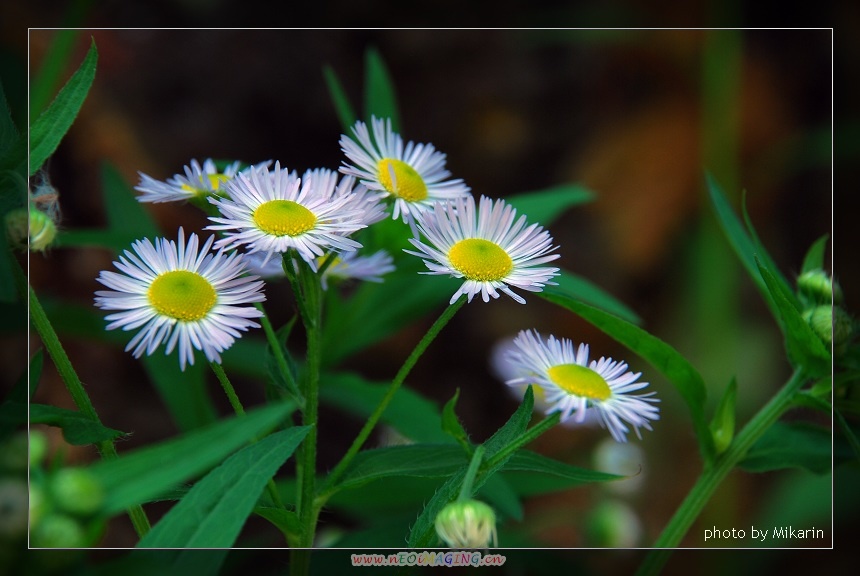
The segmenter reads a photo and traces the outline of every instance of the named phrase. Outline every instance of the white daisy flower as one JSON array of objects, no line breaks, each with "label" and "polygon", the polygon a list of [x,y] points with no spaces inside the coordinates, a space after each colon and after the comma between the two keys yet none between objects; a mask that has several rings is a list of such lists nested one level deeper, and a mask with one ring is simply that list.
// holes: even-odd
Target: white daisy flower
[{"label": "white daisy flower", "polygon": [[538,293],[547,284],[556,284],[549,280],[558,274],[558,268],[542,267],[538,265],[557,259],[559,254],[549,254],[557,248],[552,246],[552,237],[537,224],[526,225],[526,217],[522,216],[515,222],[516,210],[502,200],[493,201],[482,195],[477,213],[474,198],[469,196],[445,204],[437,203],[433,211],[419,218],[416,224],[430,244],[425,244],[416,238],[409,241],[419,250],[406,252],[423,258],[430,271],[422,274],[445,274],[466,280],[449,301],[453,304],[461,294],[466,294],[470,302],[475,294],[481,293],[484,301],[499,297],[497,290],[504,292],[519,303],[525,303],[524,299],[512,291],[510,286]]},{"label": "white daisy flower", "polygon": [[113,264],[121,273],[102,271],[96,280],[112,290],[96,292],[95,304],[104,310],[118,310],[106,317],[108,331],[119,327],[126,331],[142,328],[125,347],[138,358],[145,352],[149,356],[164,342],[167,355],[178,345],[180,365],[184,371],[186,363],[194,364],[194,349],[202,351],[208,360],[220,363],[220,353],[229,348],[241,332],[260,325],[252,320],[263,315],[251,303],[266,300],[261,291],[263,284],[256,276],[243,276],[245,269],[242,255],[236,253],[226,254],[221,250],[214,254],[210,252],[214,239],[212,235],[198,251],[199,240],[196,234],[191,234],[186,244],[184,230],[179,228],[178,244],[160,237],[153,243],[148,239],[138,240]]},{"label": "white daisy flower", "polygon": [[[321,280],[322,288],[327,290],[329,278],[340,281],[353,279],[374,282],[383,282],[382,276],[395,270],[392,257],[384,250],[380,250],[369,256],[363,256],[357,252],[349,252],[334,256],[335,261],[324,270]],[[265,278],[280,278],[285,276],[281,258],[270,258],[265,262],[266,257],[261,253],[253,253],[246,257],[248,269],[253,273]],[[318,269],[322,259],[327,257],[320,257],[313,266]]]},{"label": "white daisy flower", "polygon": [[[520,370],[509,360],[509,354],[517,349],[513,336],[500,341],[494,345],[490,355],[489,367],[493,374],[501,381],[507,383],[511,380],[520,378]],[[547,402],[546,393],[542,387],[533,385],[534,411],[544,414],[551,408],[551,404]],[[568,419],[560,424],[570,428],[595,426],[599,423],[594,411],[588,411],[583,422],[579,422],[575,419]],[[505,387],[513,400],[521,402],[529,385],[534,384],[534,381],[526,381],[515,384],[510,384]]]},{"label": "white daisy flower", "polygon": [[[223,184],[233,178],[240,170],[241,162],[237,161],[232,163],[220,172],[212,159],[206,159],[201,167],[197,160],[192,160],[190,165],[184,167],[185,175],[177,174],[165,181],[159,181],[141,172],[139,174],[141,178],[139,185],[134,189],[142,193],[137,199],[141,202],[147,202],[158,203],[187,200],[206,197],[214,194],[221,193]],[[255,166],[268,166],[272,161],[266,161]]]},{"label": "white daisy flower", "polygon": [[209,201],[217,207],[223,217],[209,217],[215,223],[206,229],[225,231],[225,236],[215,244],[219,248],[229,248],[244,245],[250,253],[263,252],[265,265],[274,254],[281,254],[293,248],[306,262],[314,266],[314,260],[328,251],[344,252],[357,250],[361,245],[347,236],[366,226],[361,220],[368,215],[363,196],[350,193],[328,195],[317,193],[313,182],[309,179],[303,182],[297,175],[276,163],[272,172],[263,167],[241,172],[224,186],[230,198],[210,197]]},{"label": "white daisy flower", "polygon": [[351,163],[344,162],[339,172],[356,177],[371,190],[381,192],[383,197],[393,198],[393,220],[402,217],[404,222],[411,224],[420,213],[430,210],[436,202],[445,202],[470,195],[470,188],[460,179],[443,181],[451,175],[445,168],[446,155],[437,151],[431,144],[416,144],[410,141],[404,146],[402,137],[392,130],[390,119],[379,119],[372,117],[372,136],[365,123],[358,121],[352,129],[355,139],[343,134],[340,140],[341,148]]},{"label": "white daisy flower", "polygon": [[543,388],[549,408],[546,413],[560,412],[562,423],[573,416],[579,421],[583,421],[589,411],[596,411],[601,425],[606,428],[617,442],[625,442],[629,424],[641,439],[639,427],[651,430],[650,420],[659,420],[659,409],[651,404],[660,401],[652,397],[654,393],[634,395],[629,393],[649,386],[647,382],[636,382],[642,373],[627,372],[628,364],[603,357],[596,361],[588,361],[589,346],[581,343],[575,352],[571,339],[558,340],[552,335],[544,342],[537,331],[521,331],[514,341],[517,348],[509,353],[508,358],[520,373],[519,377],[508,380],[507,384],[515,386],[534,384]]},{"label": "white daisy flower", "polygon": [[341,176],[335,171],[323,168],[319,168],[306,171],[302,177],[303,182],[308,183],[315,193],[331,199],[339,198],[353,194],[352,206],[363,211],[360,220],[365,226],[369,226],[386,218],[385,206],[380,202],[380,195],[369,191],[367,187],[362,184],[356,186],[357,180],[352,176]]}]

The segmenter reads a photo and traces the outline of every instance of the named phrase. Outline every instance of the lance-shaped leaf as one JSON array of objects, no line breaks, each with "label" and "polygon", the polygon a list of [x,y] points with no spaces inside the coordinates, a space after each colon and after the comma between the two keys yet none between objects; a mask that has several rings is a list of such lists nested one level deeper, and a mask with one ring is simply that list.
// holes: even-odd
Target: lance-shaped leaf
[{"label": "lance-shaped leaf", "polygon": [[121,511],[131,506],[149,501],[208,470],[243,445],[273,428],[285,419],[294,408],[292,403],[283,403],[251,410],[243,416],[235,416],[202,429],[196,430],[178,438],[141,449],[115,459],[95,463],[90,469],[104,486],[107,495],[103,513],[110,515]]},{"label": "lance-shaped leaf", "polygon": [[225,462],[213,470],[197,483],[138,543],[139,548],[228,548],[233,545],[266,484],[291,455],[310,429],[309,427],[294,427],[270,435],[230,456]]},{"label": "lance-shaped leaf", "polygon": [[71,126],[82,106],[95,77],[96,65],[98,56],[94,40],[82,64],[69,80],[46,110],[39,117],[30,128],[30,152],[29,175],[33,175],[53,153]]}]

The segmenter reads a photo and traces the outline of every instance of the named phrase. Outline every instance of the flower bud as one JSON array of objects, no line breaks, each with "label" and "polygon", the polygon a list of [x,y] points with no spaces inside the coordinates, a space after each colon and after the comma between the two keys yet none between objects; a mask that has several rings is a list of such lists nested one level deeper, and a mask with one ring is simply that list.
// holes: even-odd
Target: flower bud
[{"label": "flower bud", "polygon": [[444,507],[437,516],[435,522],[436,531],[439,536],[450,548],[489,548],[491,541],[493,547],[497,546],[496,517],[492,508],[484,503],[476,500],[454,501]]},{"label": "flower bud", "polygon": [[35,548],[77,548],[86,546],[86,537],[84,529],[76,520],[68,516],[60,514],[52,514],[45,517],[35,527],[31,535],[31,545]]},{"label": "flower bud", "polygon": [[828,346],[833,345],[834,355],[842,352],[853,334],[854,326],[854,321],[845,310],[838,306],[821,305],[810,309],[804,312],[803,317],[812,328],[814,333]]},{"label": "flower bud", "polygon": [[5,218],[6,231],[12,244],[18,246],[28,246],[30,251],[43,251],[49,247],[55,239],[57,234],[57,228],[55,223],[49,215],[31,206],[29,211],[25,208],[20,208],[9,212]]},{"label": "flower bud", "polygon": [[832,303],[841,304],[843,297],[841,287],[824,271],[820,269],[815,269],[804,273],[797,279],[797,286],[800,294],[812,303],[817,303],[824,304],[834,302]]},{"label": "flower bud", "polygon": [[79,468],[65,468],[60,470],[50,479],[49,490],[58,507],[68,513],[84,516],[96,512],[104,501],[104,491],[100,483],[89,471]]},{"label": "flower bud", "polygon": [[589,546],[613,548],[630,548],[638,545],[643,533],[642,525],[637,515],[627,504],[616,500],[608,500],[599,503],[589,515],[586,526],[586,534]]}]

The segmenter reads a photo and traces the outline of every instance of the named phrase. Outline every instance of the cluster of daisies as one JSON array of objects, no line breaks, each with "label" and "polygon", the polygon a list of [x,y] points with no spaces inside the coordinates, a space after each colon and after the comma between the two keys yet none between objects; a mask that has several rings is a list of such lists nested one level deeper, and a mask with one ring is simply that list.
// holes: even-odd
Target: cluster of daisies
[{"label": "cluster of daisies", "polygon": [[[388,217],[402,221],[412,229],[410,254],[422,258],[429,274],[447,275],[464,280],[449,302],[480,295],[485,303],[503,292],[519,303],[526,302],[514,289],[537,292],[552,282],[559,268],[544,266],[559,257],[550,234],[503,201],[481,197],[477,202],[461,179],[451,179],[442,154],[429,144],[405,143],[388,120],[372,118],[370,127],[360,121],[352,128],[353,137],[342,135],[340,145],[347,158],[338,171],[317,168],[299,175],[276,162],[265,162],[244,168],[237,162],[219,170],[213,160],[193,161],[181,173],[163,182],[142,174],[137,189],[140,202],[188,201],[211,208],[207,229],[217,232],[204,241],[179,229],[177,240],[138,240],[113,263],[119,272],[103,271],[96,280],[109,289],[96,292],[96,305],[109,312],[107,329],[139,330],[126,347],[137,357],[152,353],[163,344],[168,355],[177,347],[181,369],[194,362],[194,350],[202,351],[209,362],[220,362],[220,354],[262,317],[264,279],[283,275],[303,260],[319,277],[324,290],[330,280],[347,278],[377,282],[394,269],[394,258],[384,250],[364,255],[353,234]],[[650,396],[628,394],[645,386],[623,363],[605,359],[589,362],[587,345],[574,353],[570,341],[544,340],[536,333],[522,332],[508,358],[518,374],[506,380],[511,386],[536,385],[545,399],[548,413],[559,411],[564,419],[582,420],[590,407],[618,441],[624,440],[628,422],[637,432],[659,416]]]}]

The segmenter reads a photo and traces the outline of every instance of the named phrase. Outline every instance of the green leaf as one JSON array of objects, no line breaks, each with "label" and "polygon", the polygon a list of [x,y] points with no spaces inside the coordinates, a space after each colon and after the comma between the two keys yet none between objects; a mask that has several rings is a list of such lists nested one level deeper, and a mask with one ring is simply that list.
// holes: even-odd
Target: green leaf
[{"label": "green leaf", "polygon": [[276,336],[281,353],[286,363],[286,369],[289,375],[284,375],[281,370],[277,359],[270,345],[266,344],[265,364],[268,380],[270,384],[298,402],[301,397],[297,384],[299,380],[300,368],[293,358],[286,344],[298,316],[294,315],[283,327],[276,331]]},{"label": "green leaf", "polygon": [[469,438],[467,433],[455,412],[456,403],[459,397],[460,389],[457,388],[453,397],[444,406],[442,412],[442,430],[456,440],[461,446],[468,447]]},{"label": "green leaf", "polygon": [[[437,405],[409,389],[403,386],[394,397],[382,417],[382,421],[396,429],[399,433],[416,442],[441,443],[450,443],[451,439],[441,428],[441,417]],[[371,415],[388,390],[388,384],[367,381],[357,375],[349,373],[330,373],[323,375],[319,393],[321,402],[341,409],[363,420]]]},{"label": "green leaf", "polygon": [[641,324],[641,319],[635,312],[628,308],[625,304],[586,279],[565,270],[560,270],[560,275],[552,280],[558,283],[556,290],[565,294],[572,298],[602,309],[632,323],[637,325]]},{"label": "green leaf", "polygon": [[355,125],[357,118],[353,108],[335,72],[330,66],[326,65],[323,69],[324,78],[337,115],[344,133],[349,133],[350,128]]},{"label": "green leaf", "polygon": [[30,90],[30,121],[35,120],[37,115],[43,111],[60,82],[62,73],[69,63],[69,57],[80,34],[80,29],[62,29],[57,31],[41,64],[38,71],[33,80]]},{"label": "green leaf", "polygon": [[709,462],[713,456],[714,449],[710,431],[704,416],[704,404],[706,396],[706,389],[702,378],[693,366],[671,346],[640,328],[622,319],[584,303],[579,302],[550,288],[538,294],[547,300],[571,311],[595,326],[645,360],[664,375],[677,390],[688,406],[703,457]]},{"label": "green leaf", "polygon": [[834,411],[835,420],[837,423],[840,431],[851,448],[855,460],[860,460],[860,440],[858,440],[857,434],[851,428],[847,421],[839,410]]},{"label": "green leaf", "polygon": [[566,487],[570,488],[598,482],[604,482],[624,479],[624,476],[582,468],[558,461],[534,452],[526,450],[520,450],[511,457],[504,467],[505,472],[524,472],[544,474],[553,476],[567,480]]},{"label": "green leaf", "polygon": [[750,237],[737,217],[717,182],[711,175],[707,173],[706,177],[710,198],[718,220],[729,242],[753,281],[764,298],[774,316],[778,318],[777,308],[767,287],[758,270],[756,263],[756,256],[759,252],[760,247]]},{"label": "green leaf", "polygon": [[813,331],[810,325],[802,317],[799,304],[791,291],[775,278],[769,269],[759,263],[759,270],[778,312],[778,317],[785,339],[787,352],[792,364],[803,366],[810,376],[823,376],[831,373],[831,357],[823,342]]},{"label": "green leaf", "polygon": [[737,384],[736,380],[732,378],[724,393],[719,405],[711,422],[710,427],[717,455],[723,453],[731,443],[734,436],[735,426],[735,411]]},{"label": "green leaf", "polygon": [[839,461],[851,457],[850,449],[844,445],[837,445],[837,453],[832,455],[831,448],[832,430],[828,428],[803,422],[777,422],[752,446],[743,460],[739,463],[739,467],[750,472],[763,472],[788,468],[802,468],[818,474],[830,472],[833,464],[832,457]]},{"label": "green leaf", "polygon": [[829,236],[830,235],[826,234],[819,238],[811,245],[804,258],[801,274],[812,271],[822,269],[824,268],[824,256]]},{"label": "green leaf", "polygon": [[294,427],[273,434],[237,452],[199,481],[138,543],[139,548],[228,548],[233,545],[268,481],[293,453],[311,427]]},{"label": "green leaf", "polygon": [[382,119],[390,118],[393,131],[400,132],[400,122],[395,88],[383,59],[377,50],[373,48],[368,48],[365,54],[365,119],[369,122],[372,116]]},{"label": "green leaf", "polygon": [[300,521],[297,515],[294,511],[271,506],[258,506],[254,509],[254,513],[266,519],[281,531],[285,535],[292,535],[299,536],[304,532]]},{"label": "green leaf", "polygon": [[[474,479],[473,493],[478,491],[490,478],[510,460],[511,456],[499,460],[492,467],[486,467],[486,463],[516,441],[526,430],[532,416],[534,399],[531,386],[528,388],[521,404],[508,421],[489,439],[483,444],[486,454],[482,468]],[[436,517],[443,507],[457,498],[466,475],[468,466],[468,462],[444,484],[429,501],[411,528],[407,546],[413,548],[432,546],[437,538],[434,525]]]},{"label": "green leaf", "polygon": [[469,460],[463,450],[458,446],[450,444],[413,444],[360,451],[350,464],[337,486],[332,490],[339,490],[358,487],[372,481],[387,477],[397,476],[404,477],[425,477],[429,478],[448,477],[468,464]]},{"label": "green leaf", "polygon": [[29,175],[33,175],[53,153],[71,126],[83,103],[94,80],[97,60],[97,51],[94,40],[82,64],[60,91],[54,100],[32,125],[30,129],[30,154]]},{"label": "green leaf", "polygon": [[568,208],[585,204],[594,200],[595,196],[591,190],[583,186],[574,184],[564,184],[541,190],[518,194],[507,198],[506,202],[516,208],[518,215],[526,215],[528,223],[537,223],[546,228],[560,216]]},{"label": "green leaf", "polygon": [[[79,412],[48,405],[36,404],[30,404],[30,423],[45,424],[62,428],[64,437],[69,444],[81,446],[98,443],[102,441],[115,439],[126,434],[121,431],[105,427]],[[21,413],[26,415],[26,405],[20,405]]]},{"label": "green leaf", "polygon": [[105,488],[107,496],[104,508],[106,515],[115,514],[131,506],[149,501],[206,471],[246,443],[272,429],[285,419],[295,408],[290,402],[250,410],[243,416],[236,416],[157,445],[143,448],[113,460],[98,462],[89,469],[98,477]]}]

